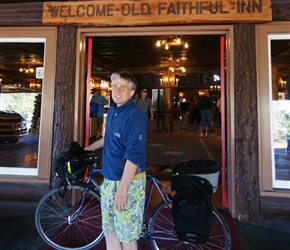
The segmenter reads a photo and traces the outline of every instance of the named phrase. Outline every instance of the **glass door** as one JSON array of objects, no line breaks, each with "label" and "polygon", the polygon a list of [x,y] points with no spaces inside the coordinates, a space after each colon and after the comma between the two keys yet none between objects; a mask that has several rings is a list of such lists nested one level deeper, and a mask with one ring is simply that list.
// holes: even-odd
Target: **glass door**
[{"label": "glass door", "polygon": [[51,147],[52,124],[53,120],[55,68],[56,52],[56,40],[57,28],[43,27],[40,31],[38,27],[1,27],[0,50],[0,56],[1,60],[0,73],[0,170],[1,180],[10,181],[14,179],[18,180],[24,176],[26,181],[29,179],[35,181],[48,182],[50,177]]},{"label": "glass door", "polygon": [[290,189],[290,98],[289,94],[290,78],[289,70],[288,66],[290,65],[290,35],[268,35],[269,42],[268,40],[270,50],[271,60],[269,60],[271,63],[272,81],[269,83],[272,85],[271,116],[271,129],[273,162],[272,163],[272,168],[273,188]]}]

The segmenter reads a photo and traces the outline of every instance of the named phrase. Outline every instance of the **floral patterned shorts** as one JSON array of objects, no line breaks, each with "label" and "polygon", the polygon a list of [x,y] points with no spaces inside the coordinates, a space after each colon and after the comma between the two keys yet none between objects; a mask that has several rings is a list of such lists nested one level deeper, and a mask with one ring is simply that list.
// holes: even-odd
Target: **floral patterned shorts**
[{"label": "floral patterned shorts", "polygon": [[116,210],[114,203],[115,194],[121,181],[112,181],[105,179],[101,187],[101,197],[102,219],[102,225],[105,236],[114,232],[115,232],[120,242],[128,243],[134,241],[138,240],[142,229],[145,198],[146,177],[145,173],[136,174],[134,178],[131,182],[128,189],[127,204],[124,210],[120,211]]}]

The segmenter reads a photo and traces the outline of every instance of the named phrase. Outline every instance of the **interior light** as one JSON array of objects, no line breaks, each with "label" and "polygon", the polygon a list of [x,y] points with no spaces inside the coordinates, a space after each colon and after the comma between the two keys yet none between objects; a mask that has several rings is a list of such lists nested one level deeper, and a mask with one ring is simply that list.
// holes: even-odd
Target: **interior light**
[{"label": "interior light", "polygon": [[35,72],[34,68],[32,68],[29,64],[28,68],[20,68],[19,70],[20,72],[31,73]]},{"label": "interior light", "polygon": [[157,47],[161,47],[163,45],[166,50],[168,50],[170,46],[184,46],[184,48],[188,48],[189,46],[190,45],[186,42],[182,41],[182,39],[178,37],[174,36],[176,37],[171,38],[173,37],[169,38],[171,39],[158,40],[156,41],[156,45]]},{"label": "interior light", "polygon": [[169,71],[173,72],[178,71],[186,72],[186,68],[184,67],[177,66],[175,67],[169,67]]}]

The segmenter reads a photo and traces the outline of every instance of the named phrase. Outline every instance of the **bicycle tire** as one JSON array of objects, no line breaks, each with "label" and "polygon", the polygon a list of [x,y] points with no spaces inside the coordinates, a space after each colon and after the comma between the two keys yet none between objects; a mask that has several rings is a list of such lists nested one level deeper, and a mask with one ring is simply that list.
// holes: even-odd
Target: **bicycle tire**
[{"label": "bicycle tire", "polygon": [[170,209],[169,210],[164,201],[162,201],[156,206],[151,215],[149,220],[148,229],[149,234],[151,237],[151,243],[152,249],[158,250],[167,249],[196,249],[203,250],[201,249],[222,250],[230,250],[232,244],[230,231],[228,226],[225,220],[222,216],[217,209],[213,208],[213,217],[211,229],[210,236],[206,244],[194,244],[187,242],[183,242],[178,240],[174,232],[174,224]]},{"label": "bicycle tire", "polygon": [[[38,232],[44,241],[50,246],[56,249],[76,249],[80,250],[85,249],[89,249],[98,244],[103,237],[101,209],[100,204],[100,197],[98,193],[91,189],[75,185],[68,186],[68,190],[63,198],[59,195],[59,191],[62,192],[64,187],[54,188],[42,197],[37,207],[35,214],[35,223]],[[72,219],[75,212],[80,206],[84,194],[87,194],[82,207],[81,211],[78,216],[75,216],[73,222]],[[72,202],[72,194],[78,193],[78,191],[81,197]]]}]

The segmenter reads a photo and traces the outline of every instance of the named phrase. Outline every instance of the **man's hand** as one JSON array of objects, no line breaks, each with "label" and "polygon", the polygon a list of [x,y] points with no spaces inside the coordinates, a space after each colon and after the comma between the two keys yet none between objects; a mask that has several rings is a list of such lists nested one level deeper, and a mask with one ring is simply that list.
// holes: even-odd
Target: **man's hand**
[{"label": "man's hand", "polygon": [[115,195],[115,206],[118,211],[123,211],[125,209],[127,202],[127,194],[128,196],[127,190],[119,186],[119,187]]}]

